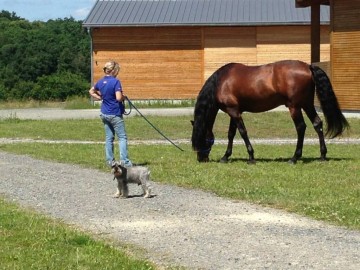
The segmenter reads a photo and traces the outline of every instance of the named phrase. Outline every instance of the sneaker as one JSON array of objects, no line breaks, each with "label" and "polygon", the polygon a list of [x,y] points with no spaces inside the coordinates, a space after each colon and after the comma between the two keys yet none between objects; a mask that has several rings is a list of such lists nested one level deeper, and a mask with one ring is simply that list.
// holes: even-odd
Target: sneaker
[{"label": "sneaker", "polygon": [[113,161],[106,161],[106,165],[110,167],[111,168],[114,166],[115,162],[115,160],[111,160]]},{"label": "sneaker", "polygon": [[128,161],[126,162],[122,160],[121,162],[120,160],[120,164],[124,167],[131,167],[134,165],[130,162],[132,161]]}]

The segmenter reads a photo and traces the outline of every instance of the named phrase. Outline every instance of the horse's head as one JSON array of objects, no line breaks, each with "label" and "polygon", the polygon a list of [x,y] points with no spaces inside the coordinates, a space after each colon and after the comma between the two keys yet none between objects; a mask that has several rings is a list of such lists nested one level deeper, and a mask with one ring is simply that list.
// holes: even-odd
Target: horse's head
[{"label": "horse's head", "polygon": [[191,121],[191,122],[193,126],[192,143],[194,151],[198,152],[197,153],[197,160],[200,162],[208,162],[209,160],[209,154],[214,143],[214,135],[212,131],[211,130],[207,130],[205,134],[203,130],[202,129],[200,133],[199,131],[194,123],[194,121]]},{"label": "horse's head", "polygon": [[211,150],[211,148],[214,143],[214,137],[212,136],[213,137],[206,138],[204,148],[200,149],[197,150],[197,160],[200,162],[208,162],[209,160],[209,154]]}]

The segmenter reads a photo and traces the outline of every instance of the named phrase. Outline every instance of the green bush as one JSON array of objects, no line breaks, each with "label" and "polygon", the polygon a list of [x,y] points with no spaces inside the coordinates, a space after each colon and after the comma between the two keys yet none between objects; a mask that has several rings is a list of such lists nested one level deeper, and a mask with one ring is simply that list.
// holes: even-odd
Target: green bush
[{"label": "green bush", "polygon": [[19,82],[15,84],[15,85],[12,89],[12,91],[8,94],[6,99],[14,100],[18,100],[29,99],[30,97],[30,93],[33,89],[35,87],[36,83],[29,81],[19,81]]},{"label": "green bush", "polygon": [[40,77],[37,82],[30,94],[29,98],[42,101],[47,100],[54,100],[65,101],[68,97],[77,96],[83,96],[86,94],[90,84],[83,80],[80,75],[67,72],[61,72],[63,73]]}]

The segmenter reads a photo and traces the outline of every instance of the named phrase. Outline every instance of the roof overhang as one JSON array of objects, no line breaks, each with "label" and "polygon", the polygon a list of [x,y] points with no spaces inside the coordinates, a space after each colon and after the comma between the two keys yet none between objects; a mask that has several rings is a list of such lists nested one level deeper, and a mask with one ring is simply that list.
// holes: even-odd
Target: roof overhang
[{"label": "roof overhang", "polygon": [[330,0],[295,0],[296,2],[296,6],[297,8],[308,7],[315,4],[316,5],[330,5]]},{"label": "roof overhang", "polygon": [[[183,23],[179,24],[175,23],[166,23],[148,24],[150,23],[144,24],[140,23],[126,24],[95,24],[83,23],[83,27],[87,28],[108,27],[114,27],[118,28],[125,27],[201,27],[205,26],[214,27],[227,27],[250,26],[285,26],[283,25],[290,26],[294,26],[311,25],[311,22],[300,22],[294,21],[292,22],[258,22],[236,23],[227,23],[229,22],[224,23],[218,22],[220,23]],[[321,22],[321,25],[329,25],[329,21]]]}]

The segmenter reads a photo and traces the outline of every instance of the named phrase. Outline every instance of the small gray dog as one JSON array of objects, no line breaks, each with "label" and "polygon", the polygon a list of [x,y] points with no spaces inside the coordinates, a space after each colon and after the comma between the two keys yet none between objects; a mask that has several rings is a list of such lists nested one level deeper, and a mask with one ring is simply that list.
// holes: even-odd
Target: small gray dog
[{"label": "small gray dog", "polygon": [[144,198],[151,198],[151,188],[149,182],[150,171],[148,168],[141,166],[125,167],[119,162],[114,161],[112,164],[112,168],[111,171],[114,175],[114,180],[117,179],[118,184],[116,193],[113,197],[120,198],[118,197],[127,198],[129,194],[128,183],[134,183],[142,186]]}]

